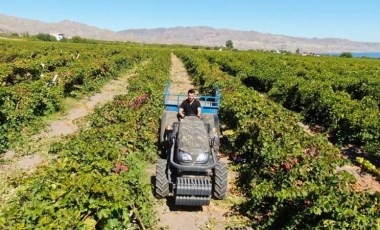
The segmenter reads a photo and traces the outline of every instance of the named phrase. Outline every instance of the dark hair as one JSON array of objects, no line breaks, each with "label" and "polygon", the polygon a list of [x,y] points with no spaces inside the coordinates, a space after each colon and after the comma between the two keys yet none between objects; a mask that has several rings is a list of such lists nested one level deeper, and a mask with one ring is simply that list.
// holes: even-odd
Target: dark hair
[{"label": "dark hair", "polygon": [[188,89],[188,94],[195,94],[195,90],[194,89],[190,89],[189,91]]}]

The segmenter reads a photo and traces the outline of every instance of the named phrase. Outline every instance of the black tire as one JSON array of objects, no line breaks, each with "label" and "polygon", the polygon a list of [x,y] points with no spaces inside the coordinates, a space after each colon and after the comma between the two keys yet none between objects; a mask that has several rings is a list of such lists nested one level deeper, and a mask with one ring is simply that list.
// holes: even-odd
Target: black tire
[{"label": "black tire", "polygon": [[167,112],[165,110],[164,112],[161,119],[160,128],[160,143],[161,143],[165,140],[164,138],[165,128],[167,116]]},{"label": "black tire", "polygon": [[222,199],[226,196],[227,190],[227,185],[228,183],[227,178],[227,166],[224,162],[220,162],[220,160],[216,165],[215,169],[214,170],[213,192],[213,195],[215,199]]},{"label": "black tire", "polygon": [[156,169],[155,188],[155,195],[159,198],[165,198],[169,193],[169,181],[167,175],[167,160],[165,159],[159,159],[159,160],[156,165]]}]

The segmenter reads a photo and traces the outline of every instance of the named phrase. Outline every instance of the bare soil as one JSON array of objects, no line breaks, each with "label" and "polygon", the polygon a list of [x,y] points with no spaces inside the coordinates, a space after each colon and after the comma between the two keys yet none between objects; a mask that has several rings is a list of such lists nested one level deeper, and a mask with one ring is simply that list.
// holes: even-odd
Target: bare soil
[{"label": "bare soil", "polygon": [[172,68],[171,66],[170,74],[170,78],[171,82],[170,91],[171,94],[187,94],[187,90],[195,88],[191,81],[191,79],[186,70],[183,63],[181,61],[178,57],[173,54],[171,54]]},{"label": "bare soil", "polygon": [[363,171],[359,166],[351,165],[345,165],[339,168],[338,167],[337,172],[341,171],[345,171],[352,175],[356,178],[356,182],[354,186],[354,190],[358,192],[367,192],[372,193],[379,192],[380,194],[380,184],[378,180],[373,176],[370,174]]},{"label": "bare soil", "polygon": [[298,122],[298,125],[302,127],[303,129],[308,135],[313,136],[317,134],[322,132],[323,128],[321,126],[317,126],[311,127],[308,125],[301,122]]},{"label": "bare soil", "polygon": [[63,135],[63,136],[71,134],[79,130],[78,126],[74,124],[74,121],[78,119],[86,116],[93,111],[96,106],[100,106],[112,100],[115,95],[127,94],[128,78],[134,74],[128,74],[116,80],[112,80],[103,87],[100,92],[93,95],[85,98],[79,101],[68,111],[66,115],[57,120],[52,122],[49,126],[47,132],[43,132],[38,136],[47,137],[52,137],[59,136]]},{"label": "bare soil", "polygon": [[[365,170],[360,167],[356,165],[345,165],[337,169],[337,171],[345,171],[352,175],[356,178],[356,182],[354,186],[355,191],[361,192],[365,191],[371,193],[380,192],[380,183],[379,178],[365,171]],[[363,150],[353,145],[349,145],[344,147],[340,148],[340,152],[343,157],[350,160],[354,163],[356,163],[356,157],[359,156],[363,156]]]}]

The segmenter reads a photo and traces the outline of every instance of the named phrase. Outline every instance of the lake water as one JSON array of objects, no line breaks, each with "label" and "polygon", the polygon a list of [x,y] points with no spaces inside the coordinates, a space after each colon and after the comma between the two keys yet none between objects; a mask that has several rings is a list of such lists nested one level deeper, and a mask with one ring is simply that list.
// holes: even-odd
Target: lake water
[{"label": "lake water", "polygon": [[[351,52],[354,58],[355,57],[365,57],[376,58],[380,58],[380,52],[362,52],[358,53],[354,52]],[[342,53],[326,53],[323,55],[329,55],[338,56]]]},{"label": "lake water", "polygon": [[380,58],[380,52],[370,52],[368,53],[352,53],[353,57],[367,57],[376,58]]}]

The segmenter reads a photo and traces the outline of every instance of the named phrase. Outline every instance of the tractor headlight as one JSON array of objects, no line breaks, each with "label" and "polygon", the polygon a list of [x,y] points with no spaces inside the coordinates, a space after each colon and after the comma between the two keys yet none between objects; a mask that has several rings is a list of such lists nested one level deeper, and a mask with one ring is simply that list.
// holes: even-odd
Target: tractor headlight
[{"label": "tractor headlight", "polygon": [[192,162],[192,158],[191,154],[190,154],[186,152],[184,152],[180,150],[179,153],[179,160],[182,162]]},{"label": "tractor headlight", "polygon": [[209,155],[208,153],[203,153],[199,154],[197,158],[196,163],[206,163],[208,161]]}]

